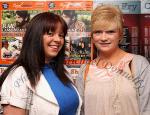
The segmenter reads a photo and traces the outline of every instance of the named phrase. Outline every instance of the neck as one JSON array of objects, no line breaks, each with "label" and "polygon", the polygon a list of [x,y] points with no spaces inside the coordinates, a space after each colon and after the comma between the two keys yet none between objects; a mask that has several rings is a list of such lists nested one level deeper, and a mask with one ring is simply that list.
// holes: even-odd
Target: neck
[{"label": "neck", "polygon": [[45,64],[49,64],[52,60],[51,58],[45,58]]},{"label": "neck", "polygon": [[107,53],[101,52],[99,54],[98,58],[102,60],[106,60],[112,62],[110,63],[115,64],[127,53],[121,49],[117,48],[119,49],[116,49],[115,51]]}]

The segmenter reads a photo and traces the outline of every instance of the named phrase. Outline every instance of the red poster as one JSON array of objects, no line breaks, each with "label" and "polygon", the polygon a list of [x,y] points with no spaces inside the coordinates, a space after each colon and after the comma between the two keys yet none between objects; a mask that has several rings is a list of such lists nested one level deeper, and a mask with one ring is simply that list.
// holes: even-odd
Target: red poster
[{"label": "red poster", "polygon": [[150,14],[141,14],[140,17],[140,39],[141,37],[140,41],[142,44],[141,43],[142,50],[142,54],[146,57],[147,57],[150,62]]}]

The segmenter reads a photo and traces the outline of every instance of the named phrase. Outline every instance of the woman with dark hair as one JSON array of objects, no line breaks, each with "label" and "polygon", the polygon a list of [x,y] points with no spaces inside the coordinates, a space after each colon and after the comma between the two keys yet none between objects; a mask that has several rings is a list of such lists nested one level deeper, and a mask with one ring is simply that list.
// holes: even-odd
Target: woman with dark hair
[{"label": "woman with dark hair", "polygon": [[69,79],[68,74],[64,67],[65,45],[66,44],[65,37],[67,33],[67,26],[64,20],[58,15],[49,12],[45,12],[37,15],[30,21],[24,36],[22,48],[21,52],[19,56],[13,64],[9,66],[7,70],[3,73],[0,80],[1,90],[1,103],[3,107],[4,113],[6,115],[13,115],[11,114],[20,115],[27,115],[25,114],[34,115],[79,115],[81,104],[81,100],[76,89],[73,85],[71,80]]}]

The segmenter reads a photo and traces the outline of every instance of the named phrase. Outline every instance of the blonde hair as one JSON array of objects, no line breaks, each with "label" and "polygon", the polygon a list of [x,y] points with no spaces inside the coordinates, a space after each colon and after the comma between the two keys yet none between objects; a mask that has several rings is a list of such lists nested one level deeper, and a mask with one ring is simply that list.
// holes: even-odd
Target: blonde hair
[{"label": "blonde hair", "polygon": [[93,12],[92,15],[91,20],[92,32],[99,30],[105,30],[118,29],[120,33],[121,38],[123,35],[123,18],[121,10],[117,7],[112,5],[100,5],[102,6],[97,6]]}]

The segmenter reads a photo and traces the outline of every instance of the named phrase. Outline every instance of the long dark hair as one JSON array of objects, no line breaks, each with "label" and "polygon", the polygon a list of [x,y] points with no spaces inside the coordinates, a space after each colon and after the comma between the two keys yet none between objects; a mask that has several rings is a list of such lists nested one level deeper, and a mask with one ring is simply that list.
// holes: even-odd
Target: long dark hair
[{"label": "long dark hair", "polygon": [[52,64],[50,63],[53,69],[61,81],[65,84],[71,82],[67,76],[66,75],[66,71],[64,67],[65,48],[65,46],[66,42],[65,37],[67,33],[67,29],[68,29],[67,25],[63,19],[59,15],[52,13],[48,12],[45,12],[38,14],[31,19],[33,20],[30,21],[26,31],[23,39],[23,43],[21,51],[19,56],[13,64],[9,66],[5,72],[1,75],[0,82],[0,87],[7,76],[8,76],[9,72],[13,70],[19,66],[23,66],[27,74],[27,75],[32,87],[35,87],[37,84],[40,78],[41,70],[45,63],[45,57],[43,43],[43,36],[44,34],[49,32],[50,31],[55,32],[58,26],[58,23],[62,24],[61,25],[61,29],[63,30],[64,36],[64,40],[65,42],[62,48],[58,54],[53,60],[53,62]]}]

